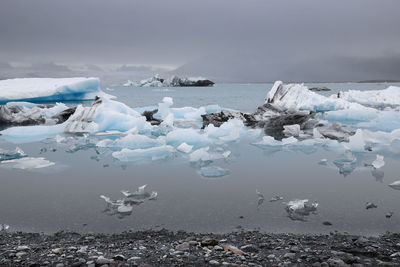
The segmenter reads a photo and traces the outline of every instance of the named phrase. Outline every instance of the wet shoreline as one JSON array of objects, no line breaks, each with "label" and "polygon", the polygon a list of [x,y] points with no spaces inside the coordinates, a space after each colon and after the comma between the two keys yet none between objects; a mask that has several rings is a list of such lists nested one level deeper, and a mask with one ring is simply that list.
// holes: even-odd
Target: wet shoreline
[{"label": "wet shoreline", "polygon": [[132,231],[115,234],[96,234],[92,233],[82,234],[70,232],[60,232],[49,235],[35,233],[17,232],[9,233],[4,231],[0,233],[0,266],[145,266],[295,266],[398,266],[400,262],[400,233],[389,233],[376,237],[369,237],[333,232],[327,235],[295,234],[269,234],[256,231],[238,231],[227,234],[202,234],[179,231],[173,232],[164,229],[157,231],[151,230],[138,232]]}]

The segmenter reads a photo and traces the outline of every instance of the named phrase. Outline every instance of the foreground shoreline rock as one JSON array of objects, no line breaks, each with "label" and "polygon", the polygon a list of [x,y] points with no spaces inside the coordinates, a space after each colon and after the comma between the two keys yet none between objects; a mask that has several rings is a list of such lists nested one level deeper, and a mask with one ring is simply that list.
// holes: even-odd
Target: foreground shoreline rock
[{"label": "foreground shoreline rock", "polygon": [[0,232],[0,266],[7,266],[179,266],[400,266],[400,234],[390,233],[377,237],[364,237],[355,235],[334,233],[328,235],[290,234],[267,234],[256,231],[244,231],[225,234],[203,234],[189,233],[181,231],[173,232],[164,229],[157,231],[151,230],[139,232],[126,232],[118,234],[82,234],[67,232],[60,232],[50,235],[17,232],[13,233]]}]

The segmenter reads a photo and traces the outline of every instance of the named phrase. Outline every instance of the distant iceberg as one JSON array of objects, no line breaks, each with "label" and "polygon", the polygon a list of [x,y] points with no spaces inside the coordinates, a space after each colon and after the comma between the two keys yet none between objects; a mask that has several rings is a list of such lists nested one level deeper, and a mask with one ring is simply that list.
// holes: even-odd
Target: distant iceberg
[{"label": "distant iceberg", "polygon": [[44,102],[82,100],[88,100],[93,99],[97,95],[101,95],[102,93],[99,88],[99,78],[88,78],[78,77],[76,78],[23,78],[0,80],[0,103],[4,103],[12,101]]},{"label": "distant iceberg", "polygon": [[150,78],[142,80],[136,84],[130,81],[129,81],[122,86],[132,86],[134,85],[138,87],[203,87],[212,86],[215,84],[212,81],[202,77],[193,77],[181,78],[177,76],[173,76],[167,79],[161,78],[160,75],[156,74],[156,75]]}]

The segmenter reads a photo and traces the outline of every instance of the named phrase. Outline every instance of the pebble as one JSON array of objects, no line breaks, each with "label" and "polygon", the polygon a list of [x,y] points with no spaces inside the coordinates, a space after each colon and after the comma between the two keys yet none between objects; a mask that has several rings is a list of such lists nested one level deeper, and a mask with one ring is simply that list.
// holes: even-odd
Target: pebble
[{"label": "pebble", "polygon": [[212,265],[219,265],[220,263],[219,262],[215,260],[213,260],[209,261],[209,264]]}]

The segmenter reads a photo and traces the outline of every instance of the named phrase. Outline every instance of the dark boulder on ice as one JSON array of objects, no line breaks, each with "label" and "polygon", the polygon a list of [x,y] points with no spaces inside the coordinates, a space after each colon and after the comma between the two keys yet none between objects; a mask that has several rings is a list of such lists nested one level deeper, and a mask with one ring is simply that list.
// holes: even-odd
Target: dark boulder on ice
[{"label": "dark boulder on ice", "polygon": [[58,125],[59,124],[62,123],[68,120],[72,114],[74,114],[77,108],[78,107],[71,107],[73,108],[69,108],[51,117],[51,118],[56,120]]},{"label": "dark boulder on ice", "polygon": [[203,121],[203,128],[209,125],[210,124],[212,124],[217,127],[221,126],[224,122],[226,122],[231,119],[236,119],[234,118],[244,121],[242,122],[247,122],[252,119],[250,119],[251,114],[248,114],[240,112],[228,110],[222,110],[221,112],[213,113],[202,115],[201,114]]},{"label": "dark boulder on ice", "polygon": [[299,124],[303,130],[311,124],[315,126],[315,123],[307,122],[315,116],[315,112],[311,111],[301,111],[280,109],[280,108],[268,103],[258,107],[258,109],[252,114],[228,110],[223,110],[220,112],[202,115],[203,121],[203,128],[211,124],[217,127],[231,119],[240,119],[247,126],[254,128],[263,128],[266,133],[279,137],[283,137],[282,133],[285,125]]}]

